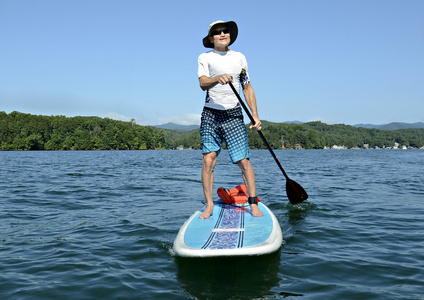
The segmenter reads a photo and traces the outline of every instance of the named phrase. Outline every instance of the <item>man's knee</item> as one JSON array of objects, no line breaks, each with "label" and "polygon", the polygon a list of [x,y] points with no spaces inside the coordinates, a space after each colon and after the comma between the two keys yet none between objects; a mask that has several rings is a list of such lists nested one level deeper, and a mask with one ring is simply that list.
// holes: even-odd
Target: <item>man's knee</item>
[{"label": "man's knee", "polygon": [[246,158],[244,159],[243,159],[237,162],[237,163],[242,170],[243,171],[245,171],[249,169],[250,168],[251,168],[250,160]]},{"label": "man's knee", "polygon": [[213,170],[216,163],[216,161],[217,157],[215,152],[211,152],[211,153],[204,154],[203,159],[203,167],[208,170],[212,171]]}]

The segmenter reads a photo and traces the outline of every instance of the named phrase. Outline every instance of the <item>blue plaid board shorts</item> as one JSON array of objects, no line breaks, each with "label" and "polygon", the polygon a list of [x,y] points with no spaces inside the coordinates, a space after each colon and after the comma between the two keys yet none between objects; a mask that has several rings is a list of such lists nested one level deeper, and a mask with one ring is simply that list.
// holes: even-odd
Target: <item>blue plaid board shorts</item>
[{"label": "blue plaid board shorts", "polygon": [[232,161],[234,163],[246,158],[250,158],[250,153],[248,145],[247,131],[243,119],[243,113],[241,107],[239,106],[228,110],[218,110],[206,107],[205,106],[202,113],[200,130],[202,147],[202,153],[217,152],[218,156],[222,148],[222,142],[225,141],[228,150]]}]

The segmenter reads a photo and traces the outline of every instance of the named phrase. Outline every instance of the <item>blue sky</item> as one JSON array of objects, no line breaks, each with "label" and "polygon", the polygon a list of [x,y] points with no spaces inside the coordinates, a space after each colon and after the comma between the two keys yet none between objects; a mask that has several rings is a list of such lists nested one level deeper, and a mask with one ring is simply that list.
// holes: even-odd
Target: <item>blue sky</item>
[{"label": "blue sky", "polygon": [[244,53],[247,58],[251,80],[256,93],[260,119],[276,122],[320,120],[329,124],[339,123],[350,124],[366,123],[381,124],[392,122],[424,122],[424,0],[316,0],[232,1],[164,0],[146,1],[124,0],[0,0],[0,111],[17,111],[39,115],[96,116],[125,120],[135,119],[139,125],[155,125],[171,122],[182,124],[199,124],[205,94],[198,86],[197,69],[197,56],[206,51],[201,41],[206,34],[209,23],[216,20],[235,20],[239,26],[239,37],[230,49]]}]

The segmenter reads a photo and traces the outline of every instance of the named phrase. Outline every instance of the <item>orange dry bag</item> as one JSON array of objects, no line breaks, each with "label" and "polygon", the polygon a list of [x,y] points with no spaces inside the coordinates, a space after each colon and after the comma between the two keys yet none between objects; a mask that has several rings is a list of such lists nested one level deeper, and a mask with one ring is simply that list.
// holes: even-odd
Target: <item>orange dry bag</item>
[{"label": "orange dry bag", "polygon": [[[248,195],[246,186],[243,184],[235,187],[230,190],[227,189],[222,187],[218,188],[217,193],[218,195],[225,203],[230,204],[236,204],[247,203],[248,201],[249,195]],[[260,199],[258,196],[257,200],[259,203]]]}]

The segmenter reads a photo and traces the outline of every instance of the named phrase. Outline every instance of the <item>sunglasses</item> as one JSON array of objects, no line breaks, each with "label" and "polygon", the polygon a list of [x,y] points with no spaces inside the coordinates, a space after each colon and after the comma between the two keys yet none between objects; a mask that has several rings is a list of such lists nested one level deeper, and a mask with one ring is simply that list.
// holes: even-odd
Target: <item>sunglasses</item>
[{"label": "sunglasses", "polygon": [[230,33],[230,30],[227,28],[223,29],[216,30],[212,32],[211,33],[212,36],[219,35],[221,35],[221,33],[228,34]]}]

